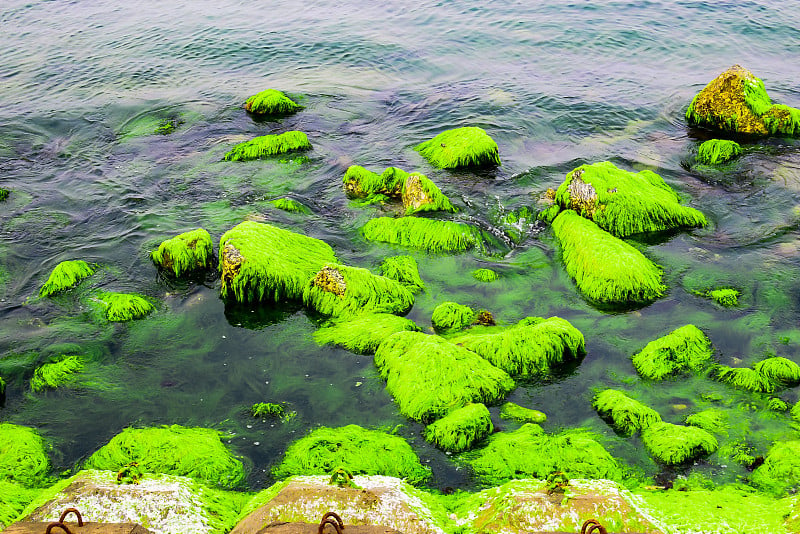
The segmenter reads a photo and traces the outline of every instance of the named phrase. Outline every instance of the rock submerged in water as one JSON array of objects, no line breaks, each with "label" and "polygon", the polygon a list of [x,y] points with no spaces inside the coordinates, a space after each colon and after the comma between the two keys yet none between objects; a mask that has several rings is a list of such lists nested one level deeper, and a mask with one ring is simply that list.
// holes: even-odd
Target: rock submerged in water
[{"label": "rock submerged in water", "polygon": [[267,89],[248,98],[244,105],[246,111],[255,115],[284,115],[296,112],[303,108],[281,92],[281,91],[273,89]]},{"label": "rock submerged in water", "polygon": [[420,331],[419,327],[409,319],[388,313],[364,313],[352,318],[348,318],[342,321],[323,326],[314,332],[313,337],[320,344],[335,344],[343,347],[352,352],[360,354],[371,354],[375,352],[380,344],[392,334],[403,331]]},{"label": "rock submerged in water", "polygon": [[478,167],[490,165],[500,165],[497,143],[482,129],[478,127],[463,127],[442,132],[432,139],[418,145],[414,148],[435,167],[450,169],[468,167]]},{"label": "rock submerged in water", "polygon": [[711,341],[700,329],[693,325],[685,325],[660,338],[650,342],[639,352],[632,356],[633,364],[639,374],[647,379],[656,380],[663,380],[669,377],[689,371],[699,372],[710,363],[713,352]]},{"label": "rock submerged in water", "polygon": [[277,135],[270,135],[260,136],[248,141],[235,145],[230,151],[226,153],[223,159],[226,161],[246,161],[258,159],[273,155],[277,155],[300,150],[308,150],[312,148],[307,136],[305,133],[298,131],[290,131]]},{"label": "rock submerged in water", "polygon": [[213,247],[211,235],[201,227],[178,235],[161,243],[157,250],[151,252],[151,258],[156,265],[165,270],[170,271],[177,277],[189,272],[209,267],[213,256]]},{"label": "rock submerged in water", "polygon": [[73,288],[82,280],[94,274],[95,270],[93,266],[82,260],[68,260],[60,263],[54,268],[45,284],[41,288],[39,294],[43,297],[48,297],[60,292]]},{"label": "rock submerged in water", "polygon": [[477,442],[489,435],[493,430],[493,426],[490,413],[484,404],[475,403],[453,410],[442,418],[427,426],[424,431],[425,439],[431,442],[439,449],[450,452],[459,453],[471,448]]},{"label": "rock submerged in water", "polygon": [[367,222],[362,228],[362,233],[366,240],[388,243],[433,252],[462,252],[479,245],[482,241],[480,230],[476,227],[468,224],[415,217],[392,218],[388,217],[378,217]]},{"label": "rock submerged in water", "polygon": [[420,173],[408,173],[396,167],[389,167],[380,176],[360,166],[354,165],[349,167],[344,176],[343,181],[346,193],[351,197],[365,199],[377,198],[383,201],[384,197],[401,199],[407,215],[427,211],[438,211],[453,212],[457,211],[450,201],[430,179]]}]

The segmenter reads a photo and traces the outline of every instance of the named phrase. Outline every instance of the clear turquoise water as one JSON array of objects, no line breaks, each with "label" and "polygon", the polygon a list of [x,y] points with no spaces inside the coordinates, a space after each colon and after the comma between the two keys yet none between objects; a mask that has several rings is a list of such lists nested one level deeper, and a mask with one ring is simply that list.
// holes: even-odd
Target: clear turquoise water
[{"label": "clear turquoise water", "polygon": [[[693,149],[710,134],[687,128],[682,116],[693,95],[724,69],[738,62],[763,79],[774,102],[800,107],[797,60],[800,49],[800,6],[791,2],[485,2],[315,2],[310,4],[218,2],[214,8],[191,2],[5,2],[0,9],[0,185],[13,191],[0,209],[0,372],[9,382],[0,420],[35,426],[52,443],[55,472],[70,469],[127,425],[176,424],[211,426],[230,433],[231,447],[251,464],[250,488],[270,484],[269,470],[292,440],[318,425],[404,426],[400,431],[434,470],[434,486],[472,487],[470,472],[421,440],[420,427],[399,415],[370,358],[315,344],[310,336],[321,320],[294,306],[233,306],[220,300],[215,277],[178,285],[160,277],[146,255],[160,240],[201,225],[216,238],[245,217],[255,217],[328,241],[345,263],[372,268],[397,249],[364,242],[357,229],[380,211],[350,207],[341,189],[341,176],[351,163],[379,171],[389,165],[426,172],[461,209],[459,216],[499,236],[491,254],[433,255],[414,253],[428,288],[408,316],[427,329],[434,306],[447,299],[488,309],[509,324],[529,315],[564,316],[585,333],[589,354],[579,366],[548,382],[521,384],[509,399],[548,413],[547,431],[578,425],[595,429],[616,456],[643,476],[673,476],[695,471],[725,482],[748,474],[714,455],[700,464],[666,472],[647,458],[638,439],[618,437],[590,408],[595,389],[618,386],[652,405],[671,423],[711,404],[700,395],[717,391],[742,422],[738,434],[763,455],[774,441],[797,435],[786,415],[766,412],[767,397],[740,392],[701,377],[652,385],[639,380],[629,357],[654,338],[691,321],[709,334],[721,363],[747,365],[772,352],[800,362],[800,156],[796,140],[776,139],[749,141],[747,154],[723,173],[692,166]],[[559,263],[557,246],[547,226],[526,226],[516,241],[497,222],[510,209],[531,205],[576,165],[610,159],[625,169],[653,169],[712,221],[709,228],[648,239],[641,247],[664,268],[669,295],[645,308],[616,313],[595,308],[581,297]],[[123,325],[96,324],[76,294],[36,301],[38,289],[57,262],[78,257],[105,267],[86,287],[140,292],[161,300],[159,312],[147,319]],[[468,125],[483,126],[499,144],[503,166],[478,173],[433,170],[411,147],[445,129]],[[307,160],[224,163],[220,158],[235,141],[291,128],[306,131],[314,147]],[[87,387],[32,393],[28,384],[34,368],[62,352],[73,342],[97,362],[87,369]],[[253,121],[240,107],[246,97],[270,86],[302,98],[305,111],[279,121]],[[686,291],[705,278],[743,288],[743,306],[727,311]],[[287,423],[251,419],[246,407],[260,401],[287,401],[298,417]],[[276,211],[265,201],[288,194],[314,209],[310,217]],[[492,285],[479,284],[468,273],[477,267],[494,267],[503,278]],[[171,136],[148,135],[160,119],[184,121]],[[796,388],[778,392],[789,403],[797,400]]]}]

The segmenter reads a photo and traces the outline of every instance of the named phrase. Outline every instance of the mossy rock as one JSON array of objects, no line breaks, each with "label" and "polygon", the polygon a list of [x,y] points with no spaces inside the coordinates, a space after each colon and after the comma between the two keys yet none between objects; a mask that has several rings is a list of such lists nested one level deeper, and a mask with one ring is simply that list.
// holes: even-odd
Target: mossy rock
[{"label": "mossy rock", "polygon": [[35,369],[30,385],[32,391],[37,392],[77,383],[79,379],[79,375],[84,368],[83,357],[76,355],[63,355],[60,360],[45,364]]},{"label": "mossy rock", "polygon": [[625,237],[635,234],[661,231],[684,227],[701,227],[706,225],[706,217],[698,210],[680,205],[678,195],[654,172],[647,170],[635,173],[620,169],[609,161],[588,165],[583,165],[569,172],[556,192],[555,201],[563,209],[570,209],[582,216],[595,222],[599,227],[617,237]]},{"label": "mossy rock", "polygon": [[696,159],[699,163],[709,165],[716,165],[728,162],[741,154],[741,147],[736,141],[717,139],[712,139],[704,142],[700,145]]},{"label": "mossy rock", "polygon": [[789,359],[784,357],[770,357],[758,362],[753,366],[754,370],[766,377],[774,383],[787,387],[792,387],[800,384],[800,365]]},{"label": "mossy rock", "polygon": [[444,417],[429,425],[425,428],[424,435],[426,440],[434,444],[437,448],[449,452],[458,453],[472,448],[474,444],[489,435],[493,430],[491,416],[485,405],[477,403],[467,405],[451,412]]},{"label": "mossy rock", "polygon": [[322,427],[314,430],[308,435],[294,442],[289,446],[281,463],[273,469],[273,475],[279,479],[295,475],[331,475],[336,469],[343,469],[352,475],[387,475],[405,479],[410,484],[420,484],[430,477],[430,471],[420,463],[419,459],[410,446],[403,438],[375,430],[369,430],[356,425],[350,425],[338,428]]},{"label": "mossy rock", "polygon": [[433,252],[462,252],[470,249],[482,243],[480,232],[476,227],[467,224],[415,217],[404,217],[398,218],[380,217],[368,221],[361,230],[365,239]]},{"label": "mossy rock", "polygon": [[395,333],[403,331],[419,331],[420,329],[413,321],[396,315],[383,313],[367,313],[319,328],[313,335],[316,342],[320,344],[333,344],[341,346],[352,352],[360,354],[372,354],[385,339]]},{"label": "mossy rock", "polygon": [[137,429],[128,428],[118,434],[91,456],[85,463],[84,468],[91,469],[118,471],[132,462],[137,462],[140,469],[145,473],[168,474],[188,477],[210,485],[226,488],[238,487],[244,481],[245,471],[243,464],[230,453],[222,443],[218,431],[205,428],[189,428],[176,425]]},{"label": "mossy rock", "polygon": [[165,270],[170,271],[177,277],[189,272],[210,267],[213,256],[213,245],[211,236],[206,230],[200,228],[182,233],[161,243],[157,249],[151,253],[151,258],[156,265]]},{"label": "mossy rock", "polygon": [[685,325],[662,337],[650,342],[639,352],[632,357],[633,364],[639,374],[644,377],[653,380],[661,380],[689,371],[700,372],[710,363],[713,352],[710,340],[702,331],[693,325]]},{"label": "mossy rock", "polygon": [[800,110],[783,105],[773,105],[766,91],[763,81],[741,66],[734,65],[713,80],[695,96],[686,112],[686,120],[690,124],[733,133],[761,135],[779,135],[796,136],[800,135]]},{"label": "mossy rock", "polygon": [[10,191],[4,188],[0,188],[0,201],[5,201],[8,197],[10,193]]},{"label": "mossy rock", "polygon": [[44,442],[34,429],[9,423],[0,423],[0,481],[10,482],[27,487],[40,486],[45,481],[50,465]]},{"label": "mossy rock", "polygon": [[796,488],[800,483],[800,440],[788,440],[775,443],[764,458],[764,463],[753,472],[751,480],[756,487],[772,493],[780,494]]},{"label": "mossy rock", "polygon": [[270,202],[274,207],[283,211],[307,215],[311,214],[311,210],[305,205],[291,198],[280,198],[270,201]]},{"label": "mossy rock", "polygon": [[474,323],[478,313],[467,306],[450,301],[439,304],[434,310],[431,319],[432,325],[437,332],[446,333],[461,330]]},{"label": "mossy rock", "polygon": [[409,173],[396,167],[389,167],[380,175],[358,165],[351,165],[346,171],[343,178],[343,184],[346,194],[352,198],[366,198],[376,195],[382,195],[387,197],[400,198],[402,194],[402,188]]},{"label": "mossy rock", "polygon": [[593,222],[580,216],[574,210],[567,210],[560,213],[552,223],[555,234],[561,244],[562,256],[567,273],[574,279],[579,290],[590,299],[602,303],[617,304],[646,303],[663,296],[666,288],[662,283],[662,270],[631,245],[601,229]]},{"label": "mossy rock", "polygon": [[719,446],[715,437],[707,431],[697,427],[676,425],[664,422],[658,422],[650,425],[642,431],[642,440],[653,458],[664,464],[671,465],[678,465],[715,452]]},{"label": "mossy rock", "polygon": [[279,90],[271,89],[267,89],[248,98],[244,105],[246,111],[256,115],[283,115],[293,113],[303,108],[296,103]]},{"label": "mossy rock", "polygon": [[522,423],[533,423],[540,424],[546,422],[547,418],[546,414],[540,411],[524,407],[512,402],[506,402],[501,407],[500,414],[499,414],[502,419],[508,419]]},{"label": "mossy rock", "polygon": [[336,263],[336,258],[331,247],[322,241],[263,223],[245,221],[224,234],[220,241],[221,296],[241,302],[295,300],[301,300],[304,290],[316,273],[328,263]]},{"label": "mossy rock", "polygon": [[141,295],[132,293],[106,292],[100,292],[92,297],[92,301],[96,303],[101,308],[107,320],[114,322],[123,322],[142,318],[154,311],[155,307],[149,299]]},{"label": "mossy rock", "polygon": [[724,307],[736,307],[739,303],[738,299],[740,295],[739,291],[733,288],[720,288],[718,289],[711,290],[706,293],[707,297],[713,300],[720,305]]},{"label": "mossy rock", "polygon": [[425,289],[425,285],[419,274],[418,266],[416,261],[413,257],[405,255],[386,257],[380,266],[381,274],[386,277],[397,281],[401,283],[413,293],[416,293]]},{"label": "mossy rock", "polygon": [[488,283],[495,282],[499,277],[498,273],[488,268],[482,268],[472,271],[472,277],[481,282]]},{"label": "mossy rock", "polygon": [[692,426],[700,428],[710,433],[720,435],[727,435],[729,426],[727,413],[723,410],[715,408],[710,408],[688,416],[686,419],[686,424]]},{"label": "mossy rock", "polygon": [[277,135],[268,135],[257,137],[251,140],[236,145],[230,151],[226,153],[223,159],[226,161],[248,161],[295,151],[312,149],[312,147],[305,133],[298,131],[290,131]]},{"label": "mossy rock", "polygon": [[449,169],[467,167],[478,167],[490,165],[500,165],[497,143],[482,129],[478,127],[463,127],[442,132],[430,140],[417,145],[415,149],[435,167]]},{"label": "mossy rock", "polygon": [[631,398],[621,391],[612,389],[607,389],[597,394],[593,401],[593,406],[601,416],[606,417],[612,421],[614,427],[624,434],[629,435],[643,430],[656,423],[661,422],[661,417],[655,410],[636,400]]},{"label": "mossy rock", "polygon": [[282,417],[287,413],[283,404],[264,402],[259,402],[261,403],[256,403],[251,406],[250,413],[254,418],[278,417]]},{"label": "mossy rock", "polygon": [[95,268],[83,260],[68,260],[60,263],[54,268],[45,284],[41,288],[39,294],[43,297],[48,297],[65,290],[75,287],[81,280],[94,274]]},{"label": "mossy rock", "polygon": [[776,384],[768,377],[754,369],[748,368],[736,368],[725,366],[717,366],[714,373],[719,381],[740,389],[758,393],[773,393],[776,388]]},{"label": "mossy rock", "polygon": [[449,342],[443,338],[418,332],[399,332],[386,339],[379,347],[375,355],[375,362],[382,376],[387,382],[387,390],[394,397],[402,414],[413,419],[425,422],[445,415],[452,410],[470,403],[492,403],[501,399],[516,386],[508,374],[492,365],[473,352]]},{"label": "mossy rock", "polygon": [[4,480],[0,480],[0,528],[1,530],[15,522],[26,507],[44,490],[37,488],[28,488],[20,484]]}]

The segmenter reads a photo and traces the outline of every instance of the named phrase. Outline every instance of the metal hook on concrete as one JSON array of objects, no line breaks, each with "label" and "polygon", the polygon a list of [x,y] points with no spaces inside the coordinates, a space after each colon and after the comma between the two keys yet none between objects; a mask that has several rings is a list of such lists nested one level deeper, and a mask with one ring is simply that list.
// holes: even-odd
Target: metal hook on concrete
[{"label": "metal hook on concrete", "polygon": [[331,518],[327,518],[322,521],[319,526],[318,534],[323,534],[325,525],[332,525],[334,528],[337,534],[343,534],[342,529],[340,527],[338,522]]},{"label": "metal hook on concrete", "polygon": [[46,534],[51,534],[52,529],[57,527],[62,529],[66,534],[72,534],[72,533],[68,528],[66,525],[61,522],[51,522],[47,527],[45,533]]},{"label": "metal hook on concrete", "polygon": [[58,521],[59,523],[63,523],[65,519],[70,513],[74,513],[77,517],[78,526],[81,527],[84,525],[81,513],[75,508],[66,508],[62,513]]},{"label": "metal hook on concrete", "polygon": [[340,529],[344,529],[345,527],[343,521],[339,515],[335,512],[329,511],[324,514],[321,520],[321,523],[332,518],[337,522]]},{"label": "metal hook on concrete", "polygon": [[595,519],[590,519],[585,521],[583,525],[581,530],[581,534],[590,534],[594,533],[603,534],[607,534],[606,529]]}]

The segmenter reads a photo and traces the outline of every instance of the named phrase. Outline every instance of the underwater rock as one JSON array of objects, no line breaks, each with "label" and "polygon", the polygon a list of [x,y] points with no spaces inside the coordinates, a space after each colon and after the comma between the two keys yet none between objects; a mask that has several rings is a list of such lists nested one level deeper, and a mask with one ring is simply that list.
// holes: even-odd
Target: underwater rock
[{"label": "underwater rock", "polygon": [[710,165],[715,165],[727,162],[741,154],[741,148],[739,144],[734,141],[717,139],[711,139],[702,143],[698,149],[698,153],[696,158],[699,163]]},{"label": "underwater rock", "polygon": [[475,227],[467,224],[414,217],[404,217],[398,218],[380,217],[369,220],[361,230],[366,240],[388,243],[433,252],[460,252],[473,248],[481,242],[480,231]]},{"label": "underwater rock", "polygon": [[588,165],[583,165],[569,172],[556,192],[555,201],[563,209],[570,209],[582,216],[595,222],[599,227],[619,238],[645,232],[654,232],[683,227],[701,227],[706,225],[705,216],[698,210],[680,205],[678,195],[654,172],[647,170],[635,173],[620,169],[609,161]]},{"label": "underwater rock", "polygon": [[220,241],[221,294],[223,298],[232,298],[240,302],[271,300],[276,302],[285,299],[300,300],[308,283],[325,264],[337,262],[332,248],[323,241],[261,223],[245,221],[224,234]]},{"label": "underwater rock", "polygon": [[735,133],[763,135],[784,135],[793,136],[800,135],[800,110],[783,105],[773,105],[765,89],[763,81],[741,66],[734,65],[713,80],[695,96],[686,112],[686,119],[689,124]]},{"label": "underwater rock", "polygon": [[45,479],[50,467],[50,463],[43,440],[34,429],[9,423],[0,423],[0,481],[6,481],[29,487],[41,485]]},{"label": "underwater rock", "polygon": [[500,165],[497,143],[482,129],[477,127],[463,127],[442,132],[430,140],[419,144],[414,148],[435,167],[448,169],[464,167],[479,167],[489,165]]},{"label": "underwater rock", "polygon": [[648,302],[663,296],[666,287],[662,284],[662,270],[634,247],[599,228],[595,223],[578,215],[575,211],[567,210],[560,213],[552,223],[555,234],[561,245],[563,259],[567,273],[574,279],[579,290],[589,298],[598,302],[623,304]]},{"label": "underwater rock", "polygon": [[280,115],[294,113],[302,108],[282,92],[274,89],[267,89],[248,98],[244,105],[245,111],[258,115]]},{"label": "underwater rock", "polygon": [[485,405],[477,403],[467,405],[452,411],[442,418],[427,426],[424,431],[425,439],[444,451],[458,453],[471,448],[474,444],[489,435],[494,430],[490,414]]},{"label": "underwater rock", "polygon": [[740,294],[738,290],[731,288],[721,288],[708,291],[705,295],[724,307],[733,307],[738,305],[738,298]]},{"label": "underwater rock", "polygon": [[546,422],[547,418],[546,414],[540,411],[523,407],[512,402],[506,402],[501,407],[500,414],[499,414],[502,419],[508,419],[523,423],[534,423],[538,424]]},{"label": "underwater rock", "polygon": [[614,427],[626,435],[630,435],[637,431],[643,430],[655,423],[661,422],[661,417],[656,411],[642,403],[629,397],[621,391],[611,389],[607,389],[597,394],[593,401],[593,406],[601,416],[611,419]]},{"label": "underwater rock", "polygon": [[283,404],[264,402],[253,404],[250,410],[250,414],[255,418],[274,417],[283,417],[286,413]]},{"label": "underwater rock", "polygon": [[654,459],[664,464],[675,465],[715,452],[719,446],[715,437],[707,431],[697,427],[676,425],[664,422],[658,422],[648,426],[642,430],[642,441]]},{"label": "underwater rock", "polygon": [[459,304],[455,302],[448,301],[440,304],[433,310],[431,321],[434,328],[437,332],[448,333],[460,330],[474,323],[478,313],[467,306]]},{"label": "underwater rock", "polygon": [[727,435],[728,423],[727,413],[720,409],[714,408],[710,408],[694,414],[690,415],[686,418],[686,424],[692,426],[700,428],[710,433],[714,434]]},{"label": "underwater rock", "polygon": [[389,167],[380,176],[360,166],[354,165],[348,168],[343,179],[345,190],[349,197],[360,198],[368,198],[380,196],[401,199],[407,215],[425,211],[440,211],[453,212],[457,211],[450,201],[430,179],[420,173],[408,173],[396,167]]},{"label": "underwater rock", "polygon": [[155,264],[164,269],[173,272],[175,276],[179,277],[183,274],[194,270],[207,268],[211,263],[213,256],[213,247],[211,235],[201,227],[178,235],[161,243],[157,250],[151,252],[151,258]]},{"label": "underwater rock", "polygon": [[379,347],[375,355],[375,363],[381,375],[387,382],[387,389],[398,404],[401,414],[422,422],[446,415],[450,410],[472,403],[491,403],[500,400],[516,386],[508,374],[492,365],[480,356],[440,337],[417,332],[399,332],[386,339]]},{"label": "underwater rock", "polygon": [[558,317],[543,318],[529,317],[510,327],[476,327],[465,333],[452,338],[451,341],[478,354],[495,366],[514,376],[527,378],[548,376],[551,368],[565,361],[578,359],[585,354],[585,343],[583,334],[567,321]]},{"label": "underwater rock", "polygon": [[381,274],[385,277],[398,281],[413,293],[416,293],[425,289],[425,286],[419,274],[417,263],[413,257],[405,255],[386,257],[380,266]]},{"label": "underwater rock", "polygon": [[60,263],[54,268],[45,284],[42,286],[39,293],[41,297],[47,297],[64,290],[73,288],[76,285],[83,279],[92,275],[95,271],[94,267],[82,260],[68,260]]},{"label": "underwater rock", "polygon": [[800,483],[800,441],[791,440],[789,441],[780,441],[774,444],[764,458],[764,463],[752,473],[751,481],[757,488],[777,494],[781,494],[797,487]]},{"label": "underwater rock", "polygon": [[486,268],[481,268],[476,270],[472,271],[472,275],[476,280],[487,283],[494,282],[499,278],[498,274],[494,271],[490,269]]},{"label": "underwater rock", "polygon": [[6,189],[2,188],[0,188],[0,201],[3,201],[7,199],[10,193],[10,191]]},{"label": "underwater rock", "polygon": [[693,325],[685,325],[660,338],[650,342],[638,353],[632,356],[633,364],[639,374],[644,377],[653,380],[662,380],[668,377],[688,371],[700,371],[707,366],[711,359],[713,351],[710,340],[702,331]]},{"label": "underwater rock", "polygon": [[409,484],[418,484],[430,477],[430,470],[422,465],[418,457],[411,447],[403,438],[376,430],[369,430],[356,425],[349,425],[344,427],[334,428],[321,427],[312,431],[306,436],[295,441],[289,446],[281,463],[273,469],[273,475],[278,478],[284,478],[295,475],[332,475],[334,471],[341,468],[353,475],[387,475],[405,479]]},{"label": "underwater rock", "polygon": [[260,136],[248,141],[238,144],[225,154],[224,161],[246,161],[258,159],[269,156],[287,153],[292,151],[305,150],[311,149],[312,147],[305,133],[298,131],[289,131],[278,135],[270,135]]},{"label": "underwater rock", "polygon": [[230,453],[220,440],[220,432],[205,428],[189,428],[176,425],[171,426],[145,428],[139,429],[127,428],[112,438],[109,443],[100,448],[85,462],[84,469],[91,469],[118,471],[132,462],[137,462],[140,469],[146,473],[168,474],[189,477],[210,485],[225,488],[232,488],[241,484],[245,475],[244,465]]},{"label": "underwater rock", "polygon": [[113,292],[100,292],[92,297],[92,301],[96,303],[103,309],[105,316],[109,321],[116,322],[122,322],[141,318],[152,312],[155,308],[151,302],[143,295]]},{"label": "underwater rock", "polygon": [[83,359],[77,355],[62,355],[60,360],[55,362],[47,363],[35,369],[30,385],[32,391],[37,393],[49,388],[54,388],[75,383],[78,379],[77,375],[83,370],[84,366]]},{"label": "underwater rock", "polygon": [[411,173],[405,180],[403,185],[401,198],[407,215],[425,211],[444,211],[453,213],[457,211],[450,201],[429,178],[419,173]]},{"label": "underwater rock", "polygon": [[411,320],[396,315],[383,313],[365,313],[349,319],[319,328],[313,335],[316,342],[320,344],[333,344],[341,346],[352,352],[359,354],[373,354],[381,343],[392,334],[403,331],[420,331],[419,327]]},{"label": "underwater rock", "polygon": [[306,215],[311,214],[311,210],[303,204],[295,200],[288,198],[278,198],[269,202],[278,209],[292,213],[298,213]]},{"label": "underwater rock", "polygon": [[725,366],[716,366],[714,374],[719,381],[730,385],[737,388],[753,392],[764,393],[773,393],[776,388],[776,384],[772,382],[769,378],[754,369],[746,368],[736,368]]},{"label": "underwater rock", "polygon": [[770,398],[767,404],[767,408],[772,411],[779,412],[785,412],[789,410],[789,406],[786,402],[779,398],[774,397]]},{"label": "underwater rock", "polygon": [[800,365],[789,359],[782,357],[770,357],[756,363],[753,367],[755,371],[766,377],[774,383],[787,387],[792,387],[800,384]]}]

